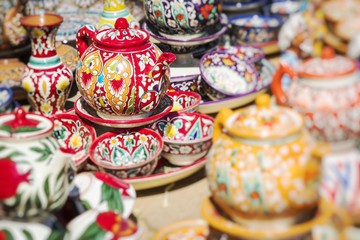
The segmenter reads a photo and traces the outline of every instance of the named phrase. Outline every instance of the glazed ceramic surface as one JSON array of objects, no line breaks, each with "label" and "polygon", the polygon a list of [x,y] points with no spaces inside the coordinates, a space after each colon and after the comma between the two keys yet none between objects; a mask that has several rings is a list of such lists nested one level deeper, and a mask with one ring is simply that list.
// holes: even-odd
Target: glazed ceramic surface
[{"label": "glazed ceramic surface", "polygon": [[212,138],[214,119],[211,117],[204,114],[196,113],[182,113],[174,112],[159,120],[152,125],[151,128],[158,132],[163,137],[164,145],[162,156],[168,160],[171,164],[182,166],[188,165],[201,158],[206,155],[212,143],[211,138]]},{"label": "glazed ceramic surface", "polygon": [[71,160],[71,155],[60,151],[57,140],[51,136],[54,126],[52,121],[40,115],[25,113],[22,108],[18,108],[16,112],[11,114],[5,114],[0,117],[0,160],[3,178],[1,182],[1,200],[6,214],[15,217],[30,217],[39,215],[44,211],[51,211],[61,208],[64,203],[71,188],[71,184],[74,174],[74,167]]},{"label": "glazed ceramic surface", "polygon": [[278,33],[282,24],[282,20],[275,16],[253,15],[240,15],[229,18],[229,22],[231,23],[232,34],[235,38],[235,40],[238,44],[251,43],[249,44],[269,42],[277,40]]},{"label": "glazed ceramic surface", "polygon": [[[281,66],[275,74],[272,84],[272,90],[278,102],[284,104],[291,106],[298,111],[304,114],[307,127],[316,138],[327,141],[341,141],[360,137],[360,110],[359,112],[360,104],[359,96],[360,88],[360,79],[357,67],[355,61],[349,58],[334,54],[333,50],[327,49],[322,57],[313,58],[302,63],[297,72],[288,66]],[[281,82],[281,78],[285,73],[289,74],[293,80],[287,90],[283,90]]]},{"label": "glazed ceramic surface", "polygon": [[13,91],[10,89],[12,88],[0,87],[0,113],[4,113],[5,112],[11,107],[13,95]]},{"label": "glazed ceramic surface", "polygon": [[167,225],[158,230],[155,234],[153,238],[153,240],[174,240],[187,239],[202,240],[206,240],[209,234],[209,229],[206,222],[205,221],[200,219],[195,219],[197,220],[190,220],[175,222]]},{"label": "glazed ceramic surface", "polygon": [[126,18],[129,24],[130,28],[134,28],[138,29],[140,28],[140,24],[139,23],[129,11],[129,10],[125,2],[125,0],[103,0],[104,2],[104,8],[98,23],[96,27],[99,30],[107,29],[109,28],[113,28],[116,20],[120,17]]},{"label": "glazed ceramic surface", "polygon": [[334,33],[343,40],[347,42],[349,42],[358,35],[360,31],[360,27],[358,23],[360,22],[360,6],[359,8],[359,12],[357,16],[356,17],[347,19],[339,23],[335,26]]},{"label": "glazed ceramic surface", "polygon": [[55,38],[56,32],[63,19],[60,15],[50,14],[46,14],[42,15],[31,15],[21,18],[21,24],[29,29],[32,45],[32,51],[30,59],[27,65],[26,71],[22,80],[22,86],[28,94],[28,98],[33,110],[47,116],[49,116],[58,112],[62,112],[72,84],[73,78],[71,70],[62,63],[56,51],[55,44]]},{"label": "glazed ceramic surface", "polygon": [[74,180],[74,187],[78,187],[80,201],[86,210],[95,209],[102,211],[114,211],[121,214],[125,218],[129,217],[133,209],[135,203],[136,193],[133,187],[129,184],[124,181],[117,178],[110,174],[103,172],[96,171],[98,172],[83,172],[77,175]]},{"label": "glazed ceramic surface", "polygon": [[161,152],[163,148],[163,142],[160,135],[154,131],[146,128],[144,128],[138,131],[129,131],[121,130],[117,132],[109,132],[102,135],[95,140],[91,146],[90,153],[90,158],[93,162],[95,164],[102,168],[106,171],[120,178],[128,178],[138,176],[145,176],[151,174],[155,168]]},{"label": "glazed ceramic surface", "polygon": [[95,110],[88,105],[85,100],[81,97],[76,101],[74,107],[77,113],[82,117],[90,121],[100,125],[105,126],[116,128],[131,128],[143,126],[150,124],[164,116],[170,112],[173,106],[172,98],[165,96],[164,97],[154,111],[152,111],[150,116],[144,117],[136,115],[132,118],[128,119],[105,119],[100,117]]},{"label": "glazed ceramic surface", "polygon": [[[168,74],[169,64],[175,60],[175,56],[171,53],[163,53],[153,44],[149,40],[149,36],[147,32],[130,28],[128,22],[123,18],[119,18],[115,24],[115,28],[107,29],[100,31],[96,30],[93,26],[86,25],[78,31],[77,38],[77,48],[80,53],[81,58],[77,70],[77,83],[79,91],[88,104],[100,114],[103,118],[114,118],[118,119],[122,116],[131,116],[135,115],[148,116],[158,105],[160,101],[164,96],[169,84],[169,78],[163,76]],[[86,39],[90,39],[95,42],[89,46]]]},{"label": "glazed ceramic surface", "polygon": [[96,133],[94,128],[86,123],[80,119],[78,115],[71,113],[60,113],[52,116],[52,120],[54,121],[54,127],[53,134],[58,141],[61,148],[73,154],[72,160],[77,168],[79,169],[87,159],[89,155],[90,146],[96,137]]},{"label": "glazed ceramic surface", "polygon": [[206,54],[202,57],[199,64],[205,93],[212,99],[219,99],[228,97],[244,95],[262,89],[265,84],[259,76],[253,64],[243,61],[234,54],[214,51]]},{"label": "glazed ceramic surface", "polygon": [[0,86],[3,87],[18,87],[21,85],[21,81],[24,73],[26,69],[26,65],[15,58],[12,58],[8,59],[1,59],[0,62]]},{"label": "glazed ceramic surface", "polygon": [[88,239],[118,240],[135,240],[139,239],[142,233],[142,229],[137,226],[131,219],[124,218],[119,214],[115,212],[111,211],[103,211],[89,210],[75,218],[66,226],[67,230],[67,234],[64,238],[69,240]]},{"label": "glazed ceramic surface", "polygon": [[234,112],[226,108],[220,111],[215,120],[213,144],[208,156],[209,160],[206,166],[207,177],[212,195],[215,201],[232,219],[250,228],[275,229],[287,228],[299,217],[311,211],[318,203],[318,196],[317,192],[320,179],[320,167],[319,158],[321,149],[316,148],[310,135],[303,129],[304,121],[300,114],[288,108],[270,105],[270,96],[262,95],[256,98],[256,104]]},{"label": "glazed ceramic surface", "polygon": [[265,0],[252,0],[247,1],[229,0],[230,1],[225,0],[224,2],[223,0],[223,5],[222,7],[224,11],[229,12],[234,12],[238,13],[244,11],[250,11],[261,7],[262,6],[263,6],[269,1]]},{"label": "glazed ceramic surface", "polygon": [[275,0],[267,6],[266,5],[265,10],[268,14],[278,16],[282,18],[285,22],[289,17],[290,15],[295,14],[304,10],[306,6],[306,1],[300,0]]},{"label": "glazed ceramic surface", "polygon": [[171,112],[196,112],[198,108],[201,101],[201,95],[195,92],[187,91],[171,91],[166,94],[173,99],[173,106]]},{"label": "glazed ceramic surface", "polygon": [[183,0],[185,1],[173,0],[168,1],[160,0],[145,0],[144,5],[145,13],[148,21],[161,33],[169,35],[170,38],[174,34],[196,34],[200,35],[209,28],[217,23],[219,19],[221,8],[221,1],[217,0],[205,0],[195,1]]},{"label": "glazed ceramic surface", "polygon": [[169,91],[196,91],[198,87],[199,83],[199,81],[198,74],[190,74],[192,75],[179,76],[171,77],[170,82]]}]

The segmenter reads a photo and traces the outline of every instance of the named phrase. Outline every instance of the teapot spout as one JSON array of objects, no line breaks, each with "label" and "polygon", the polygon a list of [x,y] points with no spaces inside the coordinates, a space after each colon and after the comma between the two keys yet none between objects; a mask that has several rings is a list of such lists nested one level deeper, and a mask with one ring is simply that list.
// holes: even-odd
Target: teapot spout
[{"label": "teapot spout", "polygon": [[170,64],[176,60],[176,56],[172,53],[168,52],[163,52],[165,53],[162,53],[156,62],[154,66],[150,72],[149,71],[149,76],[153,77],[155,79],[160,79],[165,73],[168,68],[169,68]]}]

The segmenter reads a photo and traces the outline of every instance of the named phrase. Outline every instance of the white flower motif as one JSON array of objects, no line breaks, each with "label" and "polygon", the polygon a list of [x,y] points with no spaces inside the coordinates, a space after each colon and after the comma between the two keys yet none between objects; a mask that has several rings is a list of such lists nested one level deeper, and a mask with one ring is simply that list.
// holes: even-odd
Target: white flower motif
[{"label": "white flower motif", "polygon": [[181,154],[190,154],[192,152],[192,148],[189,146],[182,146],[180,149]]},{"label": "white flower motif", "polygon": [[168,20],[168,22],[167,22],[170,27],[175,28],[177,27],[175,26],[177,26],[175,21],[173,20]]},{"label": "white flower motif", "polygon": [[142,134],[139,136],[139,144],[144,145],[146,147],[148,147],[148,139],[146,135]]},{"label": "white flower motif", "polygon": [[113,147],[118,146],[119,145],[119,141],[117,137],[115,136],[116,137],[111,137],[110,141],[110,145]]},{"label": "white flower motif", "polygon": [[140,70],[143,71],[148,64],[152,66],[156,65],[155,64],[153,60],[152,58],[151,60],[150,54],[151,53],[147,52],[144,54],[136,54],[136,56],[140,59],[139,64]]}]

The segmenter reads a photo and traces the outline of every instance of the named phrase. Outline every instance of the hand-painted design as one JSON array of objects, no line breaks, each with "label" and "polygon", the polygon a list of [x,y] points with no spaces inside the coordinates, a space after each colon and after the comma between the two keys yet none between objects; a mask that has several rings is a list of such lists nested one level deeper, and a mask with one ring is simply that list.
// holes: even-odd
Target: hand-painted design
[{"label": "hand-painted design", "polygon": [[106,202],[109,210],[114,211],[115,211],[120,214],[122,214],[124,210],[124,208],[121,195],[118,189],[114,188],[109,185],[105,184],[103,184],[101,190],[102,193],[101,202]]},{"label": "hand-painted design", "polygon": [[94,171],[94,176],[98,179],[102,181],[106,184],[117,190],[121,189],[122,193],[122,195],[126,197],[130,197],[130,195],[128,192],[130,185],[122,180],[121,180],[110,174],[104,173],[106,172],[97,171],[95,173]]},{"label": "hand-painted design", "polygon": [[181,155],[196,154],[202,153],[205,155],[210,148],[212,144],[212,143],[211,139],[206,141],[198,143],[184,144],[165,142],[164,145],[163,152],[168,153]]},{"label": "hand-painted design", "polygon": [[181,1],[177,0],[167,1],[161,0],[151,1],[147,0],[145,3],[145,10],[148,20],[160,31],[169,34],[199,33],[204,31],[206,27],[215,24],[219,17],[219,1],[213,0],[187,1],[189,0]]},{"label": "hand-painted design", "polygon": [[2,200],[15,196],[19,185],[22,183],[29,183],[30,181],[29,177],[31,173],[31,169],[25,173],[19,173],[19,171],[16,166],[16,162],[15,162],[8,158],[4,158],[6,159],[0,159],[0,169],[1,173],[0,186],[0,200]]},{"label": "hand-painted design", "polygon": [[125,237],[130,236],[136,233],[138,229],[137,225],[132,221],[128,219],[124,219],[121,215],[111,211],[106,212],[102,212],[97,215],[95,222],[91,223],[80,237],[79,240],[96,239],[104,239],[104,237],[107,233],[111,233],[113,235],[111,239],[119,239]]}]

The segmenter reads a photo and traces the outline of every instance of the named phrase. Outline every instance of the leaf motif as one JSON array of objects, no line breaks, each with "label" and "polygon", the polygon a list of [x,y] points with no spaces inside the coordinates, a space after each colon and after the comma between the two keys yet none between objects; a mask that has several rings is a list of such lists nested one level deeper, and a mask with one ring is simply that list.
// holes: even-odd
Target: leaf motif
[{"label": "leaf motif", "polygon": [[1,232],[2,230],[5,235],[6,237],[6,240],[14,240],[14,238],[10,231],[6,229],[2,229]]},{"label": "leaf motif", "polygon": [[7,156],[6,158],[12,159],[13,157],[22,156],[23,154],[23,153],[16,151],[13,152],[8,155]]},{"label": "leaf motif", "polygon": [[35,204],[38,209],[41,209],[42,207],[41,201],[38,194],[36,194],[35,200]]},{"label": "leaf motif", "polygon": [[26,127],[22,126],[24,127],[20,127],[14,130],[13,133],[22,133],[35,132],[41,130],[41,128],[35,127]]},{"label": "leaf motif", "polygon": [[49,184],[49,180],[50,176],[47,176],[47,177],[44,184],[44,191],[46,195],[47,198],[49,198],[50,194]]},{"label": "leaf motif", "polygon": [[47,240],[60,240],[64,239],[66,232],[66,231],[53,230],[48,237]]},{"label": "leaf motif", "polygon": [[0,128],[1,131],[4,131],[10,133],[12,132],[12,128],[9,126],[5,125],[1,125]]},{"label": "leaf motif", "polygon": [[119,190],[112,187],[106,184],[103,184],[102,187],[102,201],[104,201],[106,202],[109,209],[109,210],[116,211],[120,213],[123,213],[123,204],[121,196]]},{"label": "leaf motif", "polygon": [[81,202],[83,206],[85,209],[86,210],[88,210],[92,208],[90,204],[89,205],[88,201],[84,200],[81,200]]},{"label": "leaf motif", "polygon": [[25,236],[26,240],[33,240],[34,238],[31,234],[30,232],[25,229],[23,229],[22,232]]},{"label": "leaf motif", "polygon": [[90,224],[86,230],[84,232],[79,238],[78,240],[83,240],[98,239],[102,239],[98,237],[102,237],[104,236],[106,232],[100,228],[96,222],[95,222],[91,224]]},{"label": "leaf motif", "polygon": [[0,146],[0,151],[2,151],[6,149],[6,147],[4,146]]}]

